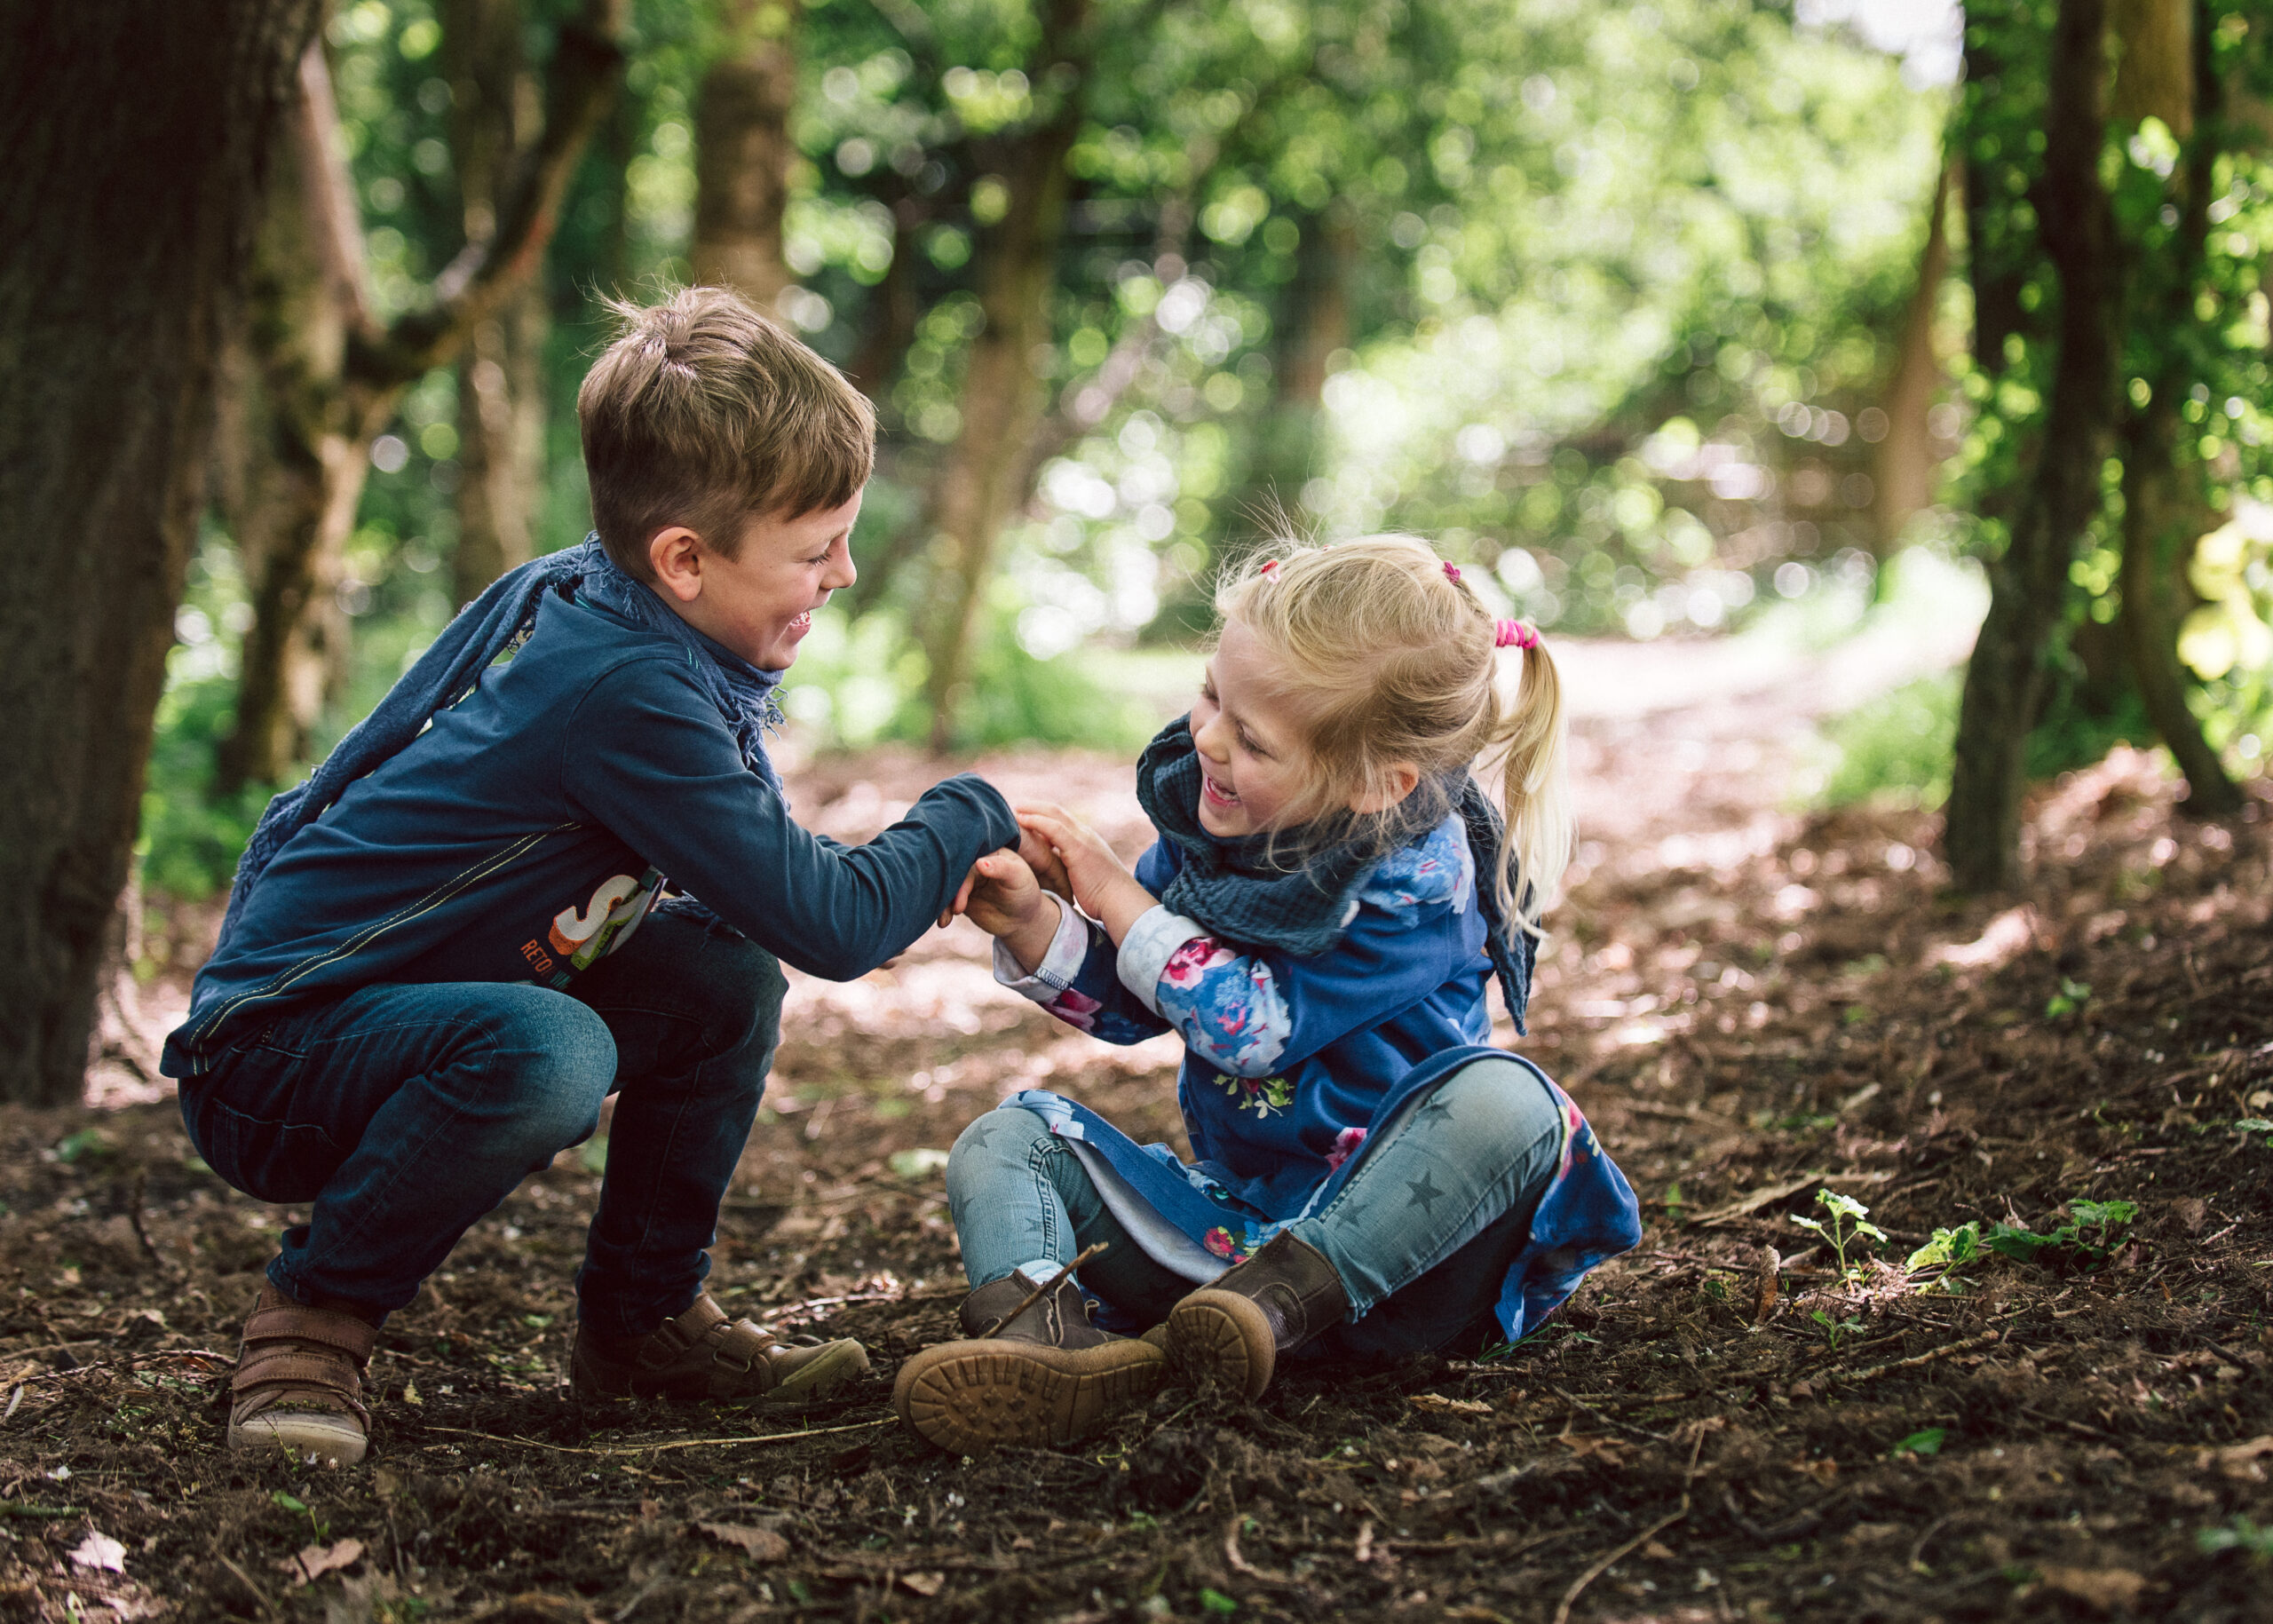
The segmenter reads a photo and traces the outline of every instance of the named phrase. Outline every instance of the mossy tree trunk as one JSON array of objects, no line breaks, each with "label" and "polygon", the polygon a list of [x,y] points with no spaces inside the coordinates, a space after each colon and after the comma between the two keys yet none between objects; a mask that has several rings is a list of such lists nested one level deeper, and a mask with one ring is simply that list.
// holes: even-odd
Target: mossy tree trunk
[{"label": "mossy tree trunk", "polygon": [[1989,565],[1992,603],[1966,669],[1944,834],[1944,852],[1958,888],[1973,892],[2008,889],[2019,880],[2019,838],[2027,739],[2043,700],[2051,644],[2065,607],[2076,545],[2102,506],[2102,468],[2112,444],[2118,323],[2122,305],[2112,211],[2098,175],[2106,128],[2107,0],[2061,0],[2049,51],[2044,168],[2031,199],[2044,248],[2058,280],[2057,353],[2041,447],[2013,509],[2006,547]]},{"label": "mossy tree trunk", "polygon": [[931,574],[923,621],[929,668],[926,690],[934,749],[946,747],[966,691],[974,642],[994,567],[998,538],[1016,503],[1029,439],[1041,420],[1047,390],[1034,366],[1034,350],[1048,342],[1070,186],[1066,160],[1079,128],[1089,48],[1086,0],[1051,0],[1042,8],[1041,37],[1027,76],[1036,91],[1034,121],[1001,140],[996,169],[1009,189],[1002,218],[980,233],[978,293],[985,323],[971,343],[961,394],[961,429],[939,465],[926,508]]},{"label": "mossy tree trunk", "polygon": [[455,360],[481,324],[497,321],[536,280],[574,163],[615,96],[624,64],[621,41],[628,0],[590,0],[560,28],[546,74],[543,124],[497,192],[494,229],[486,238],[471,237],[417,306],[382,326],[361,295],[362,237],[353,188],[337,154],[336,120],[321,49],[311,49],[302,65],[305,169],[297,189],[279,191],[272,204],[302,218],[273,221],[263,240],[276,251],[265,266],[251,330],[278,429],[274,456],[315,493],[298,502],[250,573],[256,620],[244,642],[234,728],[217,750],[217,781],[222,789],[283,780],[301,760],[326,687],[326,664],[344,658],[344,628],[327,643],[324,629],[368,468],[370,443],[392,417],[402,393],[429,369]]},{"label": "mossy tree trunk", "polygon": [[0,700],[9,718],[9,748],[0,776],[0,882],[16,903],[17,937],[0,963],[0,1098],[52,1105],[80,1097],[104,952],[136,834],[147,757],[204,483],[217,362],[239,303],[269,158],[291,94],[292,69],[315,25],[313,0],[179,0],[172,4],[17,6],[0,28],[0,352],[10,383],[0,412]]}]

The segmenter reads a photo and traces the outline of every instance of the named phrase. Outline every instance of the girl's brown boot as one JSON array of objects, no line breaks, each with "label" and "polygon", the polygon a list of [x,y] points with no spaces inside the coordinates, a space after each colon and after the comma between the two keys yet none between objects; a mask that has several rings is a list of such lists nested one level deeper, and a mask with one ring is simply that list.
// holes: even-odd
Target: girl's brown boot
[{"label": "girl's brown boot", "polygon": [[1316,1249],[1283,1231],[1250,1257],[1177,1303],[1166,1322],[1169,1359],[1188,1377],[1217,1379],[1251,1399],[1260,1397],[1271,1381],[1279,1358],[1348,1317],[1348,1295],[1332,1264]]},{"label": "girl's brown boot", "polygon": [[923,1350],[903,1364],[895,1384],[892,1405],[902,1421],[926,1439],[954,1454],[978,1455],[1003,1445],[1062,1445],[1087,1437],[1155,1391],[1165,1370],[1165,1357],[1156,1344],[1098,1330],[1089,1321],[1087,1302],[1070,1276],[1045,1292],[1020,1272],[973,1290],[958,1311],[966,1337]]}]

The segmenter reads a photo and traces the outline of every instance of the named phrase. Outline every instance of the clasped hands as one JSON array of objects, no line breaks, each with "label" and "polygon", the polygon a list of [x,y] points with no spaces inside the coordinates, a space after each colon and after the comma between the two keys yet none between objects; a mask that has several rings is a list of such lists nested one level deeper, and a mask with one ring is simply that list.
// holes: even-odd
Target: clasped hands
[{"label": "clasped hands", "polygon": [[1041,964],[1058,928],[1059,908],[1044,899],[1045,891],[1072,902],[1102,924],[1117,946],[1137,918],[1156,905],[1157,899],[1144,890],[1101,836],[1057,804],[1043,804],[1015,808],[1021,836],[1018,851],[999,850],[978,858],[939,922],[944,926],[956,915],[965,915],[1004,945],[1029,974]]}]

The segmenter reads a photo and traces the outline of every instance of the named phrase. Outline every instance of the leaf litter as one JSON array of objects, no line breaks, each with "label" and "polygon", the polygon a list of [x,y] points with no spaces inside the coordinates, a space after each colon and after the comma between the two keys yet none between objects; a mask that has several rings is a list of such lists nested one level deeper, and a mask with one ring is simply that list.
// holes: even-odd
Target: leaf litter
[{"label": "leaf litter", "polygon": [[[1359,1372],[1295,1367],[1255,1406],[1173,1387],[1083,1448],[951,1459],[882,1421],[896,1362],[953,1330],[961,1280],[935,1151],[1007,1090],[1038,1084],[1075,1091],[1139,1133],[1176,1144],[1173,1044],[1105,1051],[995,989],[965,924],[849,986],[797,979],[767,1107],[722,1214],[712,1285],[727,1306],[784,1333],[861,1336],[876,1356],[869,1381],[796,1420],[569,1401],[573,1276],[603,1161],[572,1150],[473,1230],[419,1300],[387,1325],[372,1370],[374,1458],[345,1471],[221,1450],[228,1354],[279,1227],[297,1215],[230,1192],[196,1161],[170,1107],[0,1113],[0,1381],[15,1395],[0,1438],[0,1591],[12,1617],[419,1620],[1199,1619],[2259,1618],[2273,1553],[2273,956],[2265,802],[2227,827],[2188,820],[2150,760],[2126,752],[2039,792],[2027,826],[2034,883],[2024,909],[1941,896],[1929,817],[1892,810],[1793,813],[1640,724],[1600,725],[1576,741],[1594,812],[1524,1048],[1571,1087],[1643,1195],[1649,1233],[1525,1344]],[[879,827],[938,770],[914,754],[883,751],[805,765],[795,788],[820,827],[851,838]],[[1143,830],[1118,760],[1030,751],[976,764],[1019,794],[1073,804],[1132,856]]]}]

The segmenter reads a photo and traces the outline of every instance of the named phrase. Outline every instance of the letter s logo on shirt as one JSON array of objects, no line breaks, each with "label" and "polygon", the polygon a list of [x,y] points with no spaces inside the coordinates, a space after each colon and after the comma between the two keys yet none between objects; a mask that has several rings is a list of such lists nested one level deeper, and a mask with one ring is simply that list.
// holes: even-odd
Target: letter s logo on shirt
[{"label": "letter s logo on shirt", "polygon": [[653,868],[637,880],[627,875],[614,875],[597,887],[584,910],[568,907],[554,917],[547,935],[553,949],[579,970],[627,939],[640,923],[661,884],[661,875]]}]

